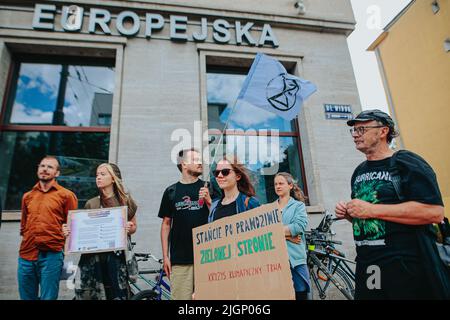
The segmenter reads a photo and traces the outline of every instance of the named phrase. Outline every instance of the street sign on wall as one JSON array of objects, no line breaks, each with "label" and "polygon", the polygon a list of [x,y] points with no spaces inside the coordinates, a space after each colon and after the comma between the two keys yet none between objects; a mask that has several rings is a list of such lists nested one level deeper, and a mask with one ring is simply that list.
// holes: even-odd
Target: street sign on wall
[{"label": "street sign on wall", "polygon": [[325,116],[326,119],[343,120],[349,120],[353,118],[351,105],[339,104],[324,104]]}]

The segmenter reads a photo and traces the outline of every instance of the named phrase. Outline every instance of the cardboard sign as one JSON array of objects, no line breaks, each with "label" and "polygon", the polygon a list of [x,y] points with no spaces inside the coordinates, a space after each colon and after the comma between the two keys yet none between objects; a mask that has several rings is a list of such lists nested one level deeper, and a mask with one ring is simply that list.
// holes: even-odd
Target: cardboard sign
[{"label": "cardboard sign", "polygon": [[272,203],[229,217],[224,218],[209,224],[193,229],[195,294],[195,298],[199,300],[216,300],[220,299],[239,300],[283,300],[294,299],[295,297],[283,227],[281,220],[281,214],[276,203]]}]

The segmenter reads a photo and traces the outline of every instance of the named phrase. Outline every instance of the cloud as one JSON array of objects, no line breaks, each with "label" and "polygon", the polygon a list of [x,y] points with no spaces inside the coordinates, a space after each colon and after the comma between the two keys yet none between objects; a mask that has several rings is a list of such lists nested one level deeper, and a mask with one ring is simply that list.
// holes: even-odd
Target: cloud
[{"label": "cloud", "polygon": [[64,121],[66,125],[71,126],[78,126],[82,125],[85,126],[89,126],[90,120],[90,114],[88,114],[81,112],[80,108],[74,105],[68,105],[70,106],[66,106],[63,108],[64,114]]},{"label": "cloud", "polygon": [[27,107],[25,105],[18,103],[14,103],[13,109],[10,122],[13,123],[29,123],[44,124],[48,124],[52,123],[53,116],[53,112],[44,112],[39,109]]},{"label": "cloud", "polygon": [[19,85],[24,84],[26,89],[30,89],[37,88],[42,94],[46,95],[50,94],[53,99],[57,96],[60,77],[61,66],[59,65],[42,64],[30,63],[22,63],[20,69],[20,77],[27,78],[30,80],[25,83],[24,81],[19,82]]}]

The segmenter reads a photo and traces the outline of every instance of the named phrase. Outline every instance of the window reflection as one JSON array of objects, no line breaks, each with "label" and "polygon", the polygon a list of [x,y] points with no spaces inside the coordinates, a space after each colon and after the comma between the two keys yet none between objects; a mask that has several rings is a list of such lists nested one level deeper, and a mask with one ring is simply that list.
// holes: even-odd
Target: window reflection
[{"label": "window reflection", "polygon": [[0,141],[0,177],[0,190],[5,210],[20,210],[21,199],[24,193],[30,190],[37,181],[36,172],[39,161],[47,154],[58,156],[61,166],[61,172],[58,182],[76,193],[81,208],[86,201],[97,194],[95,179],[95,170],[100,163],[107,162],[109,146],[109,133],[89,133],[33,132],[3,132]]},{"label": "window reflection", "polygon": [[[226,122],[231,113],[232,109],[246,76],[239,74],[213,73],[207,73],[207,80],[208,121],[209,129],[216,129],[223,130]],[[228,129],[276,129],[287,132],[295,132],[295,127],[294,120],[288,121],[273,113],[261,109],[244,102],[238,102],[228,125]]]},{"label": "window reflection", "polygon": [[[111,115],[114,86],[114,70],[108,67],[98,66],[44,64],[34,63],[21,63],[9,122],[11,124],[30,124],[76,126],[109,126],[111,122],[104,119]],[[61,94],[65,98],[58,98]],[[99,115],[103,115],[102,119]]]},{"label": "window reflection", "polygon": [[[273,180],[276,173],[282,171],[291,173],[298,182],[299,186],[304,190],[304,184],[302,174],[302,164],[299,154],[297,128],[295,120],[287,121],[275,114],[241,102],[237,104],[229,121],[227,129],[234,130],[234,135],[228,134],[223,140],[223,145],[217,146],[220,140],[220,132],[216,134],[214,128],[222,132],[232,111],[233,106],[246,76],[242,74],[232,74],[225,72],[208,72],[207,77],[208,125],[210,132],[210,143],[211,161],[218,146],[215,162],[219,160],[223,154],[236,154],[249,170],[252,181],[254,183],[258,198],[263,203],[275,201],[277,197],[274,190]],[[262,135],[256,135],[262,130],[276,130],[280,133],[289,132],[288,136],[269,137]],[[216,195],[220,195],[220,190],[214,177],[210,177]],[[211,170],[215,167],[213,163]]]},{"label": "window reflection", "polygon": [[[236,154],[240,161],[244,162],[246,167],[249,171],[256,190],[258,199],[264,203],[275,201],[277,197],[275,193],[273,181],[274,177],[277,172],[288,172],[292,174],[294,178],[298,179],[299,186],[304,190],[304,186],[302,178],[301,164],[297,144],[297,138],[293,137],[268,137],[246,136],[226,136],[223,140],[223,144],[217,145],[220,137],[216,135],[215,144],[210,145],[211,158],[218,148],[215,163],[221,159],[220,155],[231,154]],[[221,192],[220,191],[214,177],[210,176],[216,194]],[[211,171],[214,170],[215,164],[213,164]]]},{"label": "window reflection", "polygon": [[69,71],[68,86],[65,98],[64,112],[66,125],[73,126],[109,126],[111,122],[104,121],[107,115],[111,117],[112,104],[114,87],[114,72],[111,68],[87,66],[70,66]]},{"label": "window reflection", "polygon": [[11,114],[10,123],[15,124],[46,124],[51,125],[54,112],[56,108],[56,104],[60,79],[61,69],[60,65],[39,64],[29,63],[21,63],[17,82],[16,93]]}]

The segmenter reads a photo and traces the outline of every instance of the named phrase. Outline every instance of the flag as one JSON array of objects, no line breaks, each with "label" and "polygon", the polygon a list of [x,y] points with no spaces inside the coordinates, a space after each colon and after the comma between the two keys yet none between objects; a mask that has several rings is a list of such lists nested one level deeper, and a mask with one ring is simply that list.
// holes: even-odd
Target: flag
[{"label": "flag", "polygon": [[297,116],[304,101],[317,90],[316,86],[311,82],[289,74],[280,62],[264,54],[258,53],[256,56],[239,94],[238,100],[244,101],[262,109],[275,113],[287,120],[292,120]]}]

